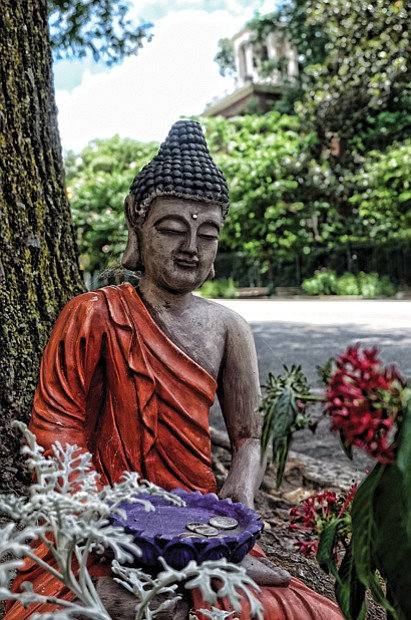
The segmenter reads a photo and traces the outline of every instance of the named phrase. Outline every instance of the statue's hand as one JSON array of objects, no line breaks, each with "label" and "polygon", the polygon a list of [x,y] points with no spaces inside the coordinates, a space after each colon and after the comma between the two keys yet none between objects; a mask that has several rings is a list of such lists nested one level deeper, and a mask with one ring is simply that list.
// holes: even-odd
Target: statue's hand
[{"label": "statue's hand", "polygon": [[256,558],[247,554],[240,564],[245,568],[248,575],[259,585],[269,586],[286,587],[289,585],[291,578],[290,574],[286,571],[278,567],[266,558]]},{"label": "statue's hand", "polygon": [[231,489],[231,485],[227,484],[224,484],[219,493],[220,499],[230,498],[234,502],[240,502],[248,508],[254,509],[254,495],[252,489],[239,489],[234,486]]}]

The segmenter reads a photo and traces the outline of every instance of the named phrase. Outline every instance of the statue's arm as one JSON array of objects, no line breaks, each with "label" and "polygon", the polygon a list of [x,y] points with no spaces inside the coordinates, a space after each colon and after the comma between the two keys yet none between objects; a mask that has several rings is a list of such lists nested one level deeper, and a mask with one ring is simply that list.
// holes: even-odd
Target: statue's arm
[{"label": "statue's arm", "polygon": [[218,395],[232,447],[232,462],[228,477],[220,492],[220,497],[230,497],[253,508],[254,496],[260,484],[262,476],[260,441],[261,415],[258,411],[260,399],[260,390],[257,359],[254,340],[248,325],[240,316],[230,314],[227,324],[225,355],[220,374]]},{"label": "statue's arm", "polygon": [[[254,342],[249,326],[239,317],[235,316],[235,320],[230,321],[227,333],[226,352],[220,380],[219,397],[232,446],[232,464],[226,480],[220,492],[220,497],[230,497],[236,501],[240,501],[252,509],[255,494],[260,484],[263,473],[261,462],[260,437],[261,415],[258,411],[260,392],[257,359]],[[242,565],[257,584],[286,587],[290,581],[290,575],[285,571],[277,567],[266,558],[260,559],[248,555],[242,560]]]},{"label": "statue's arm", "polygon": [[87,452],[87,426],[91,423],[86,418],[86,404],[91,382],[96,373],[101,355],[104,333],[103,318],[100,311],[102,305],[98,295],[84,294],[70,301],[65,307],[57,320],[49,341],[45,349],[42,359],[38,384],[34,399],[30,428],[36,436],[38,441],[45,449],[46,456],[50,451],[51,447],[58,440],[63,446],[67,443],[78,446],[80,452]]}]

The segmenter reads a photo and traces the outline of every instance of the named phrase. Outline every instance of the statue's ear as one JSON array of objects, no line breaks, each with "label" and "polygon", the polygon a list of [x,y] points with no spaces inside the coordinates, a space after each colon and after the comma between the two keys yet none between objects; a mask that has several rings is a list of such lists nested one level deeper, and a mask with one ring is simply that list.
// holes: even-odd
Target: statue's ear
[{"label": "statue's ear", "polygon": [[128,195],[125,200],[124,204],[124,208],[128,231],[128,240],[122,259],[122,263],[123,267],[131,271],[140,271],[142,267],[141,262],[140,247],[139,238],[135,228],[133,225],[134,205],[134,198],[132,195]]},{"label": "statue's ear", "polygon": [[213,264],[207,277],[207,280],[211,280],[215,278],[216,273],[215,272],[215,268],[214,264]]}]

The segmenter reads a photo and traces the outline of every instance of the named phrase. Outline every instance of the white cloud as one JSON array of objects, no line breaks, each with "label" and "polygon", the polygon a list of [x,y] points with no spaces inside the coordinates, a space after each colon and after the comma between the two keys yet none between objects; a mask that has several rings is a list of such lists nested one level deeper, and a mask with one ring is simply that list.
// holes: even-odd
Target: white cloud
[{"label": "white cloud", "polygon": [[260,11],[262,3],[273,5],[272,0],[132,0],[133,5],[130,13],[137,19],[152,20],[155,22],[170,13],[190,9],[203,10],[210,13],[217,10],[223,10],[234,16],[241,16],[244,22],[251,18],[256,11]]},{"label": "white cloud", "polygon": [[[218,10],[211,13],[192,9],[169,14],[156,23],[153,41],[145,46],[138,56],[125,59],[121,66],[115,67],[108,72],[91,75],[88,71],[84,75],[81,85],[69,92],[57,90],[57,102],[59,109],[59,123],[63,147],[79,151],[92,139],[110,137],[116,133],[144,141],[164,139],[172,123],[181,115],[200,114],[209,101],[227,88],[227,81],[219,75],[217,65],[213,62],[219,38],[233,35],[249,16],[234,17],[228,11]],[[230,2],[238,5],[236,0]]]},{"label": "white cloud", "polygon": [[264,15],[268,13],[272,13],[276,8],[276,3],[273,3],[272,0],[265,0],[261,6],[257,11],[263,15]]}]

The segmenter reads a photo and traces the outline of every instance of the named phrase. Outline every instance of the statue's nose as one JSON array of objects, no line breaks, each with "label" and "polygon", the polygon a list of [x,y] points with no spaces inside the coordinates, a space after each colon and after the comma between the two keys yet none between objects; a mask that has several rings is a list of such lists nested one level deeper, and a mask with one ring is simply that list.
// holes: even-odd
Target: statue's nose
[{"label": "statue's nose", "polygon": [[186,238],[182,247],[182,251],[190,255],[190,256],[194,256],[197,252],[197,242],[196,235],[192,234],[190,234]]}]

